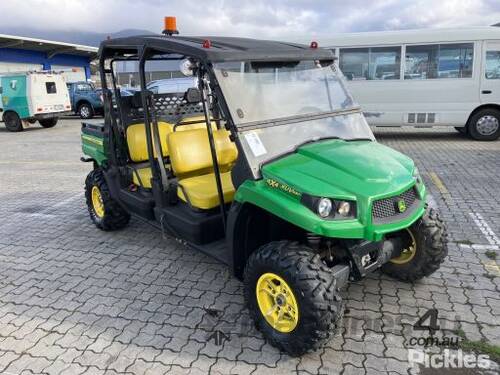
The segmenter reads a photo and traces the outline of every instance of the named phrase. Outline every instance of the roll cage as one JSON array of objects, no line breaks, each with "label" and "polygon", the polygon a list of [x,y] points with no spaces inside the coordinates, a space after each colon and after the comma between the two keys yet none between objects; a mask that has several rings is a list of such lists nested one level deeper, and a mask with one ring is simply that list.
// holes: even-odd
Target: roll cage
[{"label": "roll cage", "polygon": [[[238,134],[223,94],[218,84],[212,66],[213,62],[240,61],[285,61],[334,59],[331,51],[297,44],[239,38],[182,37],[178,36],[155,35],[113,39],[102,42],[99,51],[99,63],[105,111],[105,128],[111,136],[108,138],[109,164],[118,167],[126,166],[127,160],[124,142],[125,137],[124,126],[135,120],[143,121],[145,126],[148,160],[152,173],[151,186],[156,208],[163,208],[169,205],[168,192],[170,187],[165,167],[162,161],[162,147],[158,127],[158,115],[161,109],[173,109],[164,101],[173,101],[172,96],[161,94],[154,94],[147,90],[145,67],[147,61],[162,60],[179,60],[183,58],[192,58],[197,65],[198,88],[201,94],[201,103],[192,104],[194,111],[203,115],[208,135],[223,225],[226,227],[226,210],[216,149],[213,136],[212,121],[220,128],[222,118],[225,128],[231,133],[231,139],[236,145],[240,156],[234,168],[233,180],[236,188],[246,179],[254,179],[244,155]],[[116,61],[137,61],[139,69],[140,92],[133,97],[122,97],[117,86],[113,66]],[[113,91],[117,109],[113,109]],[[177,96],[177,100],[186,100]],[[158,150],[156,157],[154,150]]]}]

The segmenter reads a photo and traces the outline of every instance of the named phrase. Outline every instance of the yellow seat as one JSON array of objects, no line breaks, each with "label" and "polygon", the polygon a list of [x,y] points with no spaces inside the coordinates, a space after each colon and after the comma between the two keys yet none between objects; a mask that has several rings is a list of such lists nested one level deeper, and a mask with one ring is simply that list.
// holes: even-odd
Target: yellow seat
[{"label": "yellow seat", "polygon": [[[167,140],[172,168],[179,180],[178,197],[182,200],[187,202],[196,208],[205,209],[213,208],[219,205],[217,188],[207,130],[203,128],[170,133]],[[238,153],[235,144],[229,140],[229,131],[221,129],[213,132],[218,162],[221,172],[221,179],[225,204],[233,200],[235,190],[231,180],[230,171],[236,160]]]},{"label": "yellow seat", "polygon": [[[148,156],[146,132],[144,123],[137,124],[134,124],[127,127],[126,134],[127,143],[130,157],[133,162],[142,162],[148,160]],[[173,130],[174,125],[173,124],[160,121],[158,125],[159,134],[163,157],[168,157],[168,150],[167,137]],[[153,142],[154,154],[155,158],[157,154]]]},{"label": "yellow seat", "polygon": [[[219,200],[216,182],[214,173],[183,179],[179,181],[178,196],[180,199],[190,204],[194,207],[202,209],[210,209],[219,205]],[[235,191],[231,178],[231,172],[221,173],[221,181],[223,190],[224,202],[227,203],[232,202],[234,197]],[[188,194],[188,198],[187,200],[184,191]]]},{"label": "yellow seat", "polygon": [[[152,170],[149,166],[139,167],[141,168],[131,165],[132,169],[132,177],[133,181],[132,181],[135,185],[150,189],[151,187]],[[167,171],[169,170],[169,165],[165,164]]]}]

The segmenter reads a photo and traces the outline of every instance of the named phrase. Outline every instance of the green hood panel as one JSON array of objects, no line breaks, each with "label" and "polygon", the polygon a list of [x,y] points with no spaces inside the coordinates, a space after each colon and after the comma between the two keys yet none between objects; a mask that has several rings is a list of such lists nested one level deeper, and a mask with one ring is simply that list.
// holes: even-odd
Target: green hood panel
[{"label": "green hood panel", "polygon": [[414,184],[413,174],[414,164],[411,159],[392,149],[376,142],[362,141],[356,141],[328,140],[300,147],[297,152],[264,166],[263,171],[263,176],[281,181],[301,192],[316,196],[320,196],[346,199],[367,200],[393,194]]},{"label": "green hood panel", "polygon": [[[375,142],[365,141],[355,141],[329,140],[306,145],[300,148],[294,153],[266,165],[262,169],[263,179],[254,181],[247,180],[237,190],[235,200],[244,203],[249,203],[262,208],[283,219],[308,231],[324,236],[336,238],[366,239],[372,241],[380,241],[385,234],[409,227],[425,213],[426,188],[422,183],[416,185],[419,197],[419,204],[411,214],[389,223],[374,225],[371,218],[371,207],[374,200],[399,195],[416,184],[413,177],[414,165],[413,161],[399,152]],[[326,220],[321,218],[302,203],[300,198],[302,192],[319,197],[356,200],[358,218],[347,220]]]}]

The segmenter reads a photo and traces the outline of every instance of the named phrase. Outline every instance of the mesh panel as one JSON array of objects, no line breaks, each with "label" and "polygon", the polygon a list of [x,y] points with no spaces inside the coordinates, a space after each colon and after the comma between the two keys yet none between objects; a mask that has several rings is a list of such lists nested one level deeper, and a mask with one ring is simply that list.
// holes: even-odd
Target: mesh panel
[{"label": "mesh panel", "polygon": [[[383,199],[375,201],[373,205],[372,212],[372,217],[374,222],[386,221],[386,219],[391,218],[397,219],[398,217],[406,214],[410,209],[417,199],[415,190],[412,186],[412,188],[401,194],[397,196]],[[407,209],[404,213],[400,213],[397,209],[397,202],[402,199],[405,202]]]},{"label": "mesh panel", "polygon": [[168,94],[159,94],[153,95],[153,106],[152,110],[157,117],[157,118],[170,119],[176,119],[187,115],[204,113],[202,103],[188,103],[184,98],[184,93],[170,93]]}]

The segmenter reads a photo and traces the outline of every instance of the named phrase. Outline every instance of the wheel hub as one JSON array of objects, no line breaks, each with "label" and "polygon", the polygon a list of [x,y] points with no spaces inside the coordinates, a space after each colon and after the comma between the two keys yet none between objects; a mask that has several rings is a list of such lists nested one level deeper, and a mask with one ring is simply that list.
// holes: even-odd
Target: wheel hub
[{"label": "wheel hub", "polygon": [[500,123],[499,125],[499,120],[494,116],[489,115],[485,115],[478,120],[476,124],[476,128],[478,132],[482,135],[486,136],[494,134],[499,129]]},{"label": "wheel hub", "polygon": [[98,187],[93,185],[91,193],[92,202],[92,206],[97,217],[101,218],[104,217],[105,212],[104,207],[104,205],[101,193]]},{"label": "wheel hub", "polygon": [[284,333],[288,333],[294,330],[298,324],[299,314],[298,305],[294,294],[290,286],[286,283],[284,279],[273,273],[265,273],[258,279],[256,287],[256,295],[259,308],[263,316],[269,325],[279,332]]},{"label": "wheel hub", "polygon": [[88,117],[90,112],[88,107],[84,106],[83,106],[80,111],[82,116],[84,117]]},{"label": "wheel hub", "polygon": [[414,257],[416,253],[417,249],[417,244],[414,235],[408,228],[404,233],[408,236],[404,239],[403,246],[404,246],[399,256],[391,259],[390,262],[396,264],[404,264],[410,262]]}]

